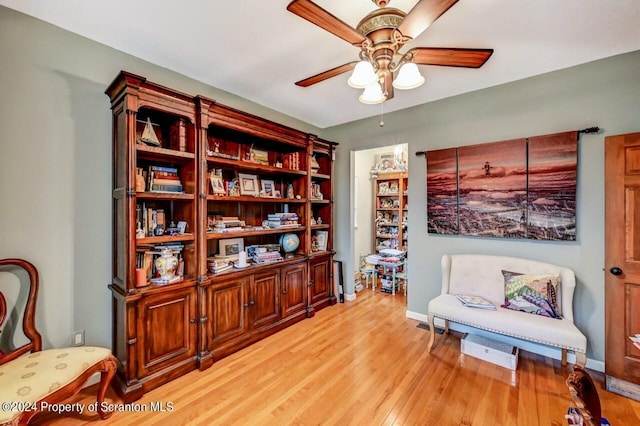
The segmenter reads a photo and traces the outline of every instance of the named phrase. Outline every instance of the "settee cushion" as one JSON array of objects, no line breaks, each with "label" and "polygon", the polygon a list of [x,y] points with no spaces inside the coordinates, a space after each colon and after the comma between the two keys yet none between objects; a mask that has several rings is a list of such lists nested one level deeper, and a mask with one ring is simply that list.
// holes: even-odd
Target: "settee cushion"
[{"label": "settee cushion", "polygon": [[511,310],[498,306],[495,311],[491,310],[472,308],[463,306],[454,294],[443,294],[429,301],[428,311],[430,315],[470,326],[543,344],[580,352],[586,352],[586,338],[577,328],[574,323],[566,319],[557,319],[540,316],[533,317],[520,312]]},{"label": "settee cushion", "polygon": [[534,275],[502,270],[504,278],[505,292],[505,302],[502,307],[509,309],[560,319],[561,317],[557,302],[559,291],[560,279],[559,275],[545,274],[547,275]]}]

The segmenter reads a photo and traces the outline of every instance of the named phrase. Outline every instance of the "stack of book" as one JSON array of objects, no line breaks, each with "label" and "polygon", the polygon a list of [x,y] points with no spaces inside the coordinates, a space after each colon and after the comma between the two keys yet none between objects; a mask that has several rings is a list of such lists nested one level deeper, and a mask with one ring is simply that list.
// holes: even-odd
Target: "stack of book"
[{"label": "stack of book", "polygon": [[216,274],[230,270],[233,268],[233,264],[231,261],[214,258],[207,258],[207,269],[212,273]]},{"label": "stack of book", "polygon": [[183,187],[178,173],[178,169],[174,167],[169,167],[154,165],[150,165],[147,173],[148,179],[148,191],[153,192],[183,193]]},{"label": "stack of book", "polygon": [[212,221],[213,227],[209,222],[209,230],[214,232],[221,233],[238,232],[244,230],[245,226],[246,226],[245,222],[241,220],[237,217],[225,216],[220,216]]},{"label": "stack of book", "polygon": [[275,252],[259,252],[250,258],[254,263],[259,264],[265,264],[277,262],[284,260],[282,256],[279,252]]},{"label": "stack of book", "polygon": [[268,214],[267,220],[262,224],[271,228],[279,229],[286,228],[297,228],[299,225],[298,218],[297,214],[293,212],[289,213],[281,212],[274,213]]},{"label": "stack of book", "polygon": [[247,247],[247,255],[254,263],[259,264],[265,264],[277,262],[284,260],[280,252],[280,245],[276,244],[267,244],[265,245],[253,245]]}]

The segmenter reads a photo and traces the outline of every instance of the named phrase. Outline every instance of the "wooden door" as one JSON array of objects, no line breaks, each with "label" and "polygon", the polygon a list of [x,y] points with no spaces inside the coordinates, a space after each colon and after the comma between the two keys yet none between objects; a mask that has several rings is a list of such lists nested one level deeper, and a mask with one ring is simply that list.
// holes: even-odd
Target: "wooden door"
[{"label": "wooden door", "polygon": [[329,256],[313,259],[310,263],[310,295],[310,305],[315,306],[317,304],[325,305],[329,303],[330,293],[332,287],[331,278],[330,261],[332,257]]},{"label": "wooden door", "polygon": [[280,319],[280,295],[279,291],[280,285],[280,271],[276,269],[276,271],[257,274],[253,277],[253,281],[251,286],[250,299],[249,303],[251,308],[252,326],[254,329],[266,326],[272,324]]},{"label": "wooden door", "polygon": [[282,316],[286,317],[302,311],[306,310],[307,306],[307,282],[306,271],[307,273],[306,263],[298,263],[300,264],[289,265],[282,268],[282,289],[281,294],[282,312]]},{"label": "wooden door", "polygon": [[142,298],[139,303],[138,336],[139,360],[139,376],[143,377],[196,355],[196,288],[189,288],[173,292],[160,294]]},{"label": "wooden door", "polygon": [[223,343],[243,335],[249,330],[248,311],[249,304],[248,287],[248,277],[241,277],[239,278],[231,279],[222,283],[211,286],[209,291],[208,310],[210,313],[209,328],[210,344],[209,350],[214,351],[217,346]]},{"label": "wooden door", "polygon": [[607,375],[640,385],[640,350],[634,346],[628,336],[640,334],[640,133],[606,137],[605,142],[605,277],[605,339],[606,343],[605,364],[605,371]]}]

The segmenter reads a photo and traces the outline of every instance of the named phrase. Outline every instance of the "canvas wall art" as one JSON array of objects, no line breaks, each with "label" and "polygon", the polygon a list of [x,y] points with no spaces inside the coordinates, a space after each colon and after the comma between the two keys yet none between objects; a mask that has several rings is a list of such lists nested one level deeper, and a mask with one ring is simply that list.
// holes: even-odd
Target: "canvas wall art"
[{"label": "canvas wall art", "polygon": [[430,151],[426,154],[427,168],[427,195],[428,233],[447,234],[458,234],[458,196],[457,173],[457,149],[454,148],[440,150]]},{"label": "canvas wall art", "polygon": [[459,210],[460,234],[468,235],[519,238],[524,238],[526,233],[527,187],[527,154],[526,139],[514,140],[462,147],[458,148]]},{"label": "canvas wall art", "polygon": [[528,183],[528,221],[527,232],[528,238],[544,240],[561,240],[576,241],[576,200],[577,178],[577,144],[578,136],[577,132],[567,132],[553,135],[533,137],[529,138],[528,147],[529,152]]},{"label": "canvas wall art", "polygon": [[426,152],[427,170],[427,220],[429,233],[495,237],[574,241],[576,237],[577,142],[578,132],[571,132],[431,151]]}]

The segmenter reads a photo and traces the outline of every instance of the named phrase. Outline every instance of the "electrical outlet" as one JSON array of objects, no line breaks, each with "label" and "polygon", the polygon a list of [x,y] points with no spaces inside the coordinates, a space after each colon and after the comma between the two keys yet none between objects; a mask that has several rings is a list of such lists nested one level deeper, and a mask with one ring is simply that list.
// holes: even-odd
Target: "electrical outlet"
[{"label": "electrical outlet", "polygon": [[84,330],[79,330],[81,331],[77,331],[72,334],[72,341],[74,346],[83,346],[85,341],[85,337]]}]

